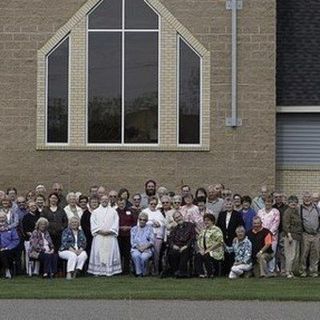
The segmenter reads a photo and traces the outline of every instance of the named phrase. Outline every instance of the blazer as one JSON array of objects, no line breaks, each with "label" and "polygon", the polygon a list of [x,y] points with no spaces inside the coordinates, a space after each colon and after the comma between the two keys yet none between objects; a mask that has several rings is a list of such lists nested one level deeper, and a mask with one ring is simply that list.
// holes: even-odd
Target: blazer
[{"label": "blazer", "polygon": [[226,227],[226,223],[227,211],[220,212],[219,217],[218,215],[217,225],[221,230],[223,234],[225,244],[228,246],[232,246],[233,240],[236,236],[236,235],[235,231],[238,226],[244,226],[244,222],[240,213],[234,210],[233,209],[229,223],[228,228]]},{"label": "blazer", "polygon": [[[44,246],[44,242],[42,237],[42,233],[38,230],[34,230],[31,235],[30,239],[30,243],[29,256],[33,256],[36,254],[38,254],[45,251]],[[48,243],[50,250],[54,249],[54,244],[53,246],[52,240],[48,231],[45,231],[44,233],[44,237],[48,242]]]},{"label": "blazer", "polygon": [[[75,248],[75,237],[73,232],[71,228],[69,228],[69,227],[65,229],[62,234],[61,246],[59,250],[60,251],[68,250],[71,248]],[[84,233],[82,230],[78,230],[77,235],[77,245],[79,249],[86,249],[86,238]]]}]

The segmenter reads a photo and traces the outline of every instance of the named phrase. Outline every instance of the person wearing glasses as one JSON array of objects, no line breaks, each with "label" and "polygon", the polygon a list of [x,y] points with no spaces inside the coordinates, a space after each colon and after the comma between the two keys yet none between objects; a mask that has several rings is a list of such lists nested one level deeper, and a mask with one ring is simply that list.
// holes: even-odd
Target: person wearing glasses
[{"label": "person wearing glasses", "polygon": [[174,197],[173,195],[172,201],[172,205],[175,210],[180,210],[182,203],[182,197],[179,195],[175,195]]},{"label": "person wearing glasses", "polygon": [[165,219],[161,212],[161,211],[156,209],[158,202],[157,196],[151,196],[149,199],[149,206],[148,208],[143,210],[142,212],[146,213],[148,216],[148,220],[147,224],[151,226],[152,226],[155,238],[154,243],[154,275],[158,275],[159,273],[160,265],[160,253],[164,237],[165,231]]},{"label": "person wearing glasses", "polygon": [[135,193],[132,198],[133,202],[132,201],[132,206],[130,208],[131,211],[137,218],[142,211],[141,202],[141,197],[140,193]]},{"label": "person wearing glasses", "polygon": [[130,232],[131,252],[132,261],[133,261],[135,269],[135,275],[138,277],[142,277],[146,275],[148,262],[150,258],[151,258],[153,254],[154,240],[154,234],[152,226],[147,225],[148,220],[148,216],[145,212],[141,212],[138,217],[139,224],[133,227]]}]

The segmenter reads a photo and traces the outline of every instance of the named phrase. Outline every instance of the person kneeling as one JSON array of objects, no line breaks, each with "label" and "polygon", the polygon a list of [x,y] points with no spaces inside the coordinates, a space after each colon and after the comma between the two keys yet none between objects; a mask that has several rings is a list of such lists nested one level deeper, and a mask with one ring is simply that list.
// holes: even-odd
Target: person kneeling
[{"label": "person kneeling", "polygon": [[244,273],[250,271],[252,268],[251,256],[252,254],[252,246],[251,242],[248,238],[245,233],[245,229],[242,225],[236,228],[236,233],[237,237],[233,241],[232,247],[227,247],[226,250],[230,252],[234,252],[235,256],[235,260],[233,265],[229,274],[229,278],[232,279],[238,278],[240,276]]},{"label": "person kneeling", "polygon": [[149,225],[146,224],[148,220],[148,216],[145,212],[141,212],[138,217],[139,225],[135,226],[131,229],[131,254],[132,260],[134,264],[135,270],[135,276],[140,277],[145,276],[147,271],[147,265],[149,260],[153,255],[154,239],[154,235],[153,228]]},{"label": "person kneeling", "polygon": [[267,229],[262,227],[262,222],[260,217],[254,217],[253,220],[253,229],[248,232],[247,235],[252,244],[252,259],[254,266],[254,276],[267,277],[268,275],[268,268],[267,264],[273,257],[273,252],[271,247],[272,243],[272,236],[271,232]]},{"label": "person kneeling", "polygon": [[76,277],[76,274],[82,271],[84,264],[88,257],[86,251],[86,239],[83,231],[79,229],[80,224],[80,220],[76,217],[72,217],[69,222],[69,227],[64,230],[62,234],[62,240],[61,246],[59,252],[59,257],[63,259],[67,260],[67,272],[66,279],[69,280]]}]

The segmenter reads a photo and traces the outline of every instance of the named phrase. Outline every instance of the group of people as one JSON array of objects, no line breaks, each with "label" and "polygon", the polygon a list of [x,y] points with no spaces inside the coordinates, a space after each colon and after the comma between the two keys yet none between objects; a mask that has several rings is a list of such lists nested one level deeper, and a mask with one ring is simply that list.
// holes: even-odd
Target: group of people
[{"label": "group of people", "polygon": [[18,196],[16,188],[8,188],[6,192],[0,190],[0,265],[6,278],[11,278],[13,274],[41,275],[45,278],[51,278],[61,270],[65,271],[67,279],[72,279],[81,274],[90,274],[96,276],[110,276],[118,274],[133,274],[138,277],[150,275],[183,278],[194,276],[202,278],[211,278],[219,276],[228,276],[231,280],[242,276],[273,277],[280,275],[288,278],[312,276],[317,278],[319,269],[320,237],[320,200],[317,194],[303,193],[301,205],[296,196],[287,196],[279,192],[270,193],[266,187],[262,187],[259,195],[251,200],[251,196],[237,194],[219,184],[198,188],[194,193],[189,185],[183,185],[176,194],[164,187],[157,187],[155,180],[147,180],[144,193],[135,193],[131,198],[128,189],[124,188],[107,192],[103,186],[92,186],[87,196],[77,192],[69,192],[65,198],[61,184],[55,183],[49,193],[43,185],[39,185],[24,196]]}]

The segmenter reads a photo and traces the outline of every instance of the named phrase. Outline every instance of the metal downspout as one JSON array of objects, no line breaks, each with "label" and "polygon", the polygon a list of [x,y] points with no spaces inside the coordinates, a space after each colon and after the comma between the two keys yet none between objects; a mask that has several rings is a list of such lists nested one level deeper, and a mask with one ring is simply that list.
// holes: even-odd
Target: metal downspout
[{"label": "metal downspout", "polygon": [[231,10],[232,14],[232,35],[231,39],[232,43],[231,48],[231,117],[226,118],[226,126],[236,127],[242,125],[242,119],[238,118],[237,101],[237,71],[238,73],[237,66],[237,11],[242,9],[242,0],[227,0],[226,5],[227,10]]}]

